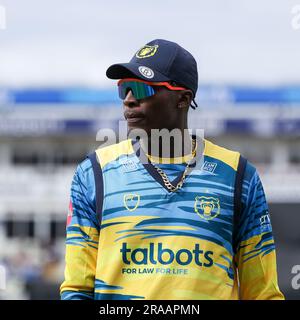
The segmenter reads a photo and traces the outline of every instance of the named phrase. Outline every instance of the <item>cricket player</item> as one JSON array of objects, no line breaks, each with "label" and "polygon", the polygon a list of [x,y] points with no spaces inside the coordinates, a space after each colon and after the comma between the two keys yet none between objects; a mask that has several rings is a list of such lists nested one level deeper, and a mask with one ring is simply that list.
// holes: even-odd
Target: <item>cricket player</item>
[{"label": "cricket player", "polygon": [[[60,288],[62,299],[180,299],[224,299],[261,299],[266,300],[285,299],[278,286],[275,248],[269,212],[262,184],[256,168],[237,152],[224,148],[188,131],[188,111],[197,108],[195,98],[198,86],[197,64],[193,56],[178,44],[162,39],[156,39],[146,44],[136,52],[130,62],[114,64],[107,69],[107,77],[117,80],[119,95],[123,102],[123,112],[128,125],[128,139],[112,145],[100,148],[90,155],[78,166],[72,182],[70,205],[67,226],[65,278]],[[154,135],[153,129],[168,132],[175,130],[181,134],[179,139],[173,139],[165,149],[163,140]],[[138,136],[129,135],[136,131],[146,133]]]}]

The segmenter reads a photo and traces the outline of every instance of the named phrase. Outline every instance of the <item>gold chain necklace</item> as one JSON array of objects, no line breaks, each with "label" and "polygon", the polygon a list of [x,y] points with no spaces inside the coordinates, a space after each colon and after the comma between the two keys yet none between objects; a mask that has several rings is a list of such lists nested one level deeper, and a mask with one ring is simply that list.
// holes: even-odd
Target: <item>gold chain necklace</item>
[{"label": "gold chain necklace", "polygon": [[194,158],[196,154],[196,140],[194,139],[192,139],[192,158],[188,161],[184,171],[181,180],[177,183],[176,187],[172,184],[164,171],[152,163],[152,164],[157,171],[160,175],[163,181],[165,186],[169,191],[174,192],[181,188],[183,184],[186,177],[189,166],[191,162]]}]

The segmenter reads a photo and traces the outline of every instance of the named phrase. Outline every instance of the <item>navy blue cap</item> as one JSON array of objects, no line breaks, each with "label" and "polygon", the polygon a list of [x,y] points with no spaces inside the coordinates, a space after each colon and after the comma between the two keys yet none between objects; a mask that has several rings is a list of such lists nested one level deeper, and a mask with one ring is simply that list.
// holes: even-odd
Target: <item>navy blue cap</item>
[{"label": "navy blue cap", "polygon": [[158,82],[173,81],[178,85],[185,87],[192,90],[195,97],[198,86],[198,80],[197,63],[193,56],[186,50],[176,43],[167,40],[157,39],[148,43],[138,50],[130,61],[129,63],[121,63],[115,64],[109,67],[106,72],[107,77],[112,79],[137,78],[152,82]]}]

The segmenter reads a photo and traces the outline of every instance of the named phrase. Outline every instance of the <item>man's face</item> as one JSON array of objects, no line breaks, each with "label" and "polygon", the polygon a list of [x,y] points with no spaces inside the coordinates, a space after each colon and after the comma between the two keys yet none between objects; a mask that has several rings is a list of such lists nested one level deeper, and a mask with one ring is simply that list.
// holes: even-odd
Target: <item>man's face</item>
[{"label": "man's face", "polygon": [[128,91],[123,103],[124,116],[128,124],[128,130],[137,129],[142,129],[146,131],[149,136],[152,129],[161,129],[165,128],[171,130],[178,127],[178,119],[180,115],[178,111],[178,93],[161,86],[153,86],[155,94],[149,97],[136,100],[131,91]]}]

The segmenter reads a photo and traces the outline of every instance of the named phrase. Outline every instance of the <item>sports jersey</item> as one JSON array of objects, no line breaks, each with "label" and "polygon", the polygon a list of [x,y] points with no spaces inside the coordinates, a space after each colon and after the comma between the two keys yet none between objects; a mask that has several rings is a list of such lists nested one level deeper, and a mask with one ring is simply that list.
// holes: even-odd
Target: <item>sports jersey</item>
[{"label": "sports jersey", "polygon": [[[167,190],[153,166],[144,164],[140,161],[138,144],[129,139],[113,145],[96,150],[97,165],[94,167],[89,157],[78,166],[72,182],[69,221],[67,227],[65,279],[60,288],[62,299],[179,299],[285,299],[277,285],[276,255],[271,223],[264,191],[258,174],[254,166],[247,161],[241,187],[241,210],[239,219],[235,220],[235,184],[240,157],[239,153],[220,147],[205,139],[203,153],[199,154],[191,171],[186,178],[182,188],[173,193]],[[184,165],[176,164],[173,168],[169,166],[168,176],[171,181],[178,182],[178,174],[184,170]],[[95,170],[99,173],[94,176]]]}]

